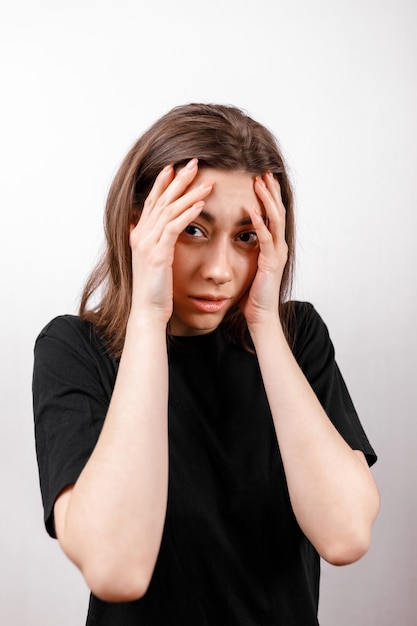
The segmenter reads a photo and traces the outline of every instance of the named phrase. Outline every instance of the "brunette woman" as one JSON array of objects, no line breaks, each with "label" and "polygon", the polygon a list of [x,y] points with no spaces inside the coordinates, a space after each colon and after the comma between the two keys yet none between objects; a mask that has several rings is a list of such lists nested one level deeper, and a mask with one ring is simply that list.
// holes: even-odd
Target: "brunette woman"
[{"label": "brunette woman", "polygon": [[237,108],[219,105],[192,104],[173,109],[150,128],[129,151],[110,189],[105,215],[106,251],[85,287],[78,316],[60,316],[48,324],[38,338],[35,351],[34,402],[37,449],[46,528],[81,571],[92,593],[87,625],[205,626],[316,625],[317,619],[320,557],[336,565],[354,562],[366,552],[380,500],[369,468],[376,458],[362,428],[334,358],[334,350],[325,325],[311,304],[290,301],[294,256],[294,223],[292,191],[280,149],[270,132]]}]

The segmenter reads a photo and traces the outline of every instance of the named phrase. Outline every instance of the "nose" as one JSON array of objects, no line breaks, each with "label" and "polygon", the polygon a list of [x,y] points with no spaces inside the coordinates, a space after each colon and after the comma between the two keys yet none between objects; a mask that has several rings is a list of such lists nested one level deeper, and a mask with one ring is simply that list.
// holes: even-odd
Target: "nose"
[{"label": "nose", "polygon": [[230,243],[224,240],[218,240],[211,245],[207,246],[201,266],[201,274],[204,280],[211,281],[218,285],[224,284],[231,281],[233,276],[231,258]]}]

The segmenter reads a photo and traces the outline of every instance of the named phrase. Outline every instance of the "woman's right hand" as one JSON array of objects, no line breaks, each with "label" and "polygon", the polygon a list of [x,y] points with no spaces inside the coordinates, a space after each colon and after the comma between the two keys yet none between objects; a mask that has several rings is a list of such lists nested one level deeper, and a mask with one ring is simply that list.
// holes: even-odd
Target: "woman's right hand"
[{"label": "woman's right hand", "polygon": [[186,191],[198,173],[198,159],[192,159],[189,163],[175,174],[173,165],[166,166],[159,174],[146,200],[139,220],[136,226],[131,226],[130,241],[132,253],[133,288],[131,313],[167,324],[173,312],[172,271],[175,245],[179,235],[201,211],[204,204],[203,200],[211,191],[213,182],[205,181],[190,191]]}]

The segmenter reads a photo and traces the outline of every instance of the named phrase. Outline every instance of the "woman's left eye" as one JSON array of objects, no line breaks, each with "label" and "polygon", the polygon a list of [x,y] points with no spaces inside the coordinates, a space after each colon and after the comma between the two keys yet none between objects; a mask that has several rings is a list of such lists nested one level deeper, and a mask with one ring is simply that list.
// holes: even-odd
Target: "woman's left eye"
[{"label": "woman's left eye", "polygon": [[239,234],[237,237],[238,240],[244,243],[255,244],[258,242],[258,238],[256,232],[250,231],[246,231],[244,232]]},{"label": "woman's left eye", "polygon": [[185,228],[184,232],[188,235],[189,235],[193,237],[200,237],[204,236],[204,235],[201,229],[194,225],[189,225]]}]

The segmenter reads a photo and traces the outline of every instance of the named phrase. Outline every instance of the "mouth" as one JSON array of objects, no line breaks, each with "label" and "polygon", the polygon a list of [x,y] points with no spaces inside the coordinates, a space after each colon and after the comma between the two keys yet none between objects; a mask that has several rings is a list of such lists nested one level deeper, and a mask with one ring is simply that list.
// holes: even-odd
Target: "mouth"
[{"label": "mouth", "polygon": [[203,312],[210,313],[217,313],[221,311],[226,308],[230,301],[230,297],[222,296],[199,295],[197,296],[190,296],[190,301],[194,304],[195,308]]}]

